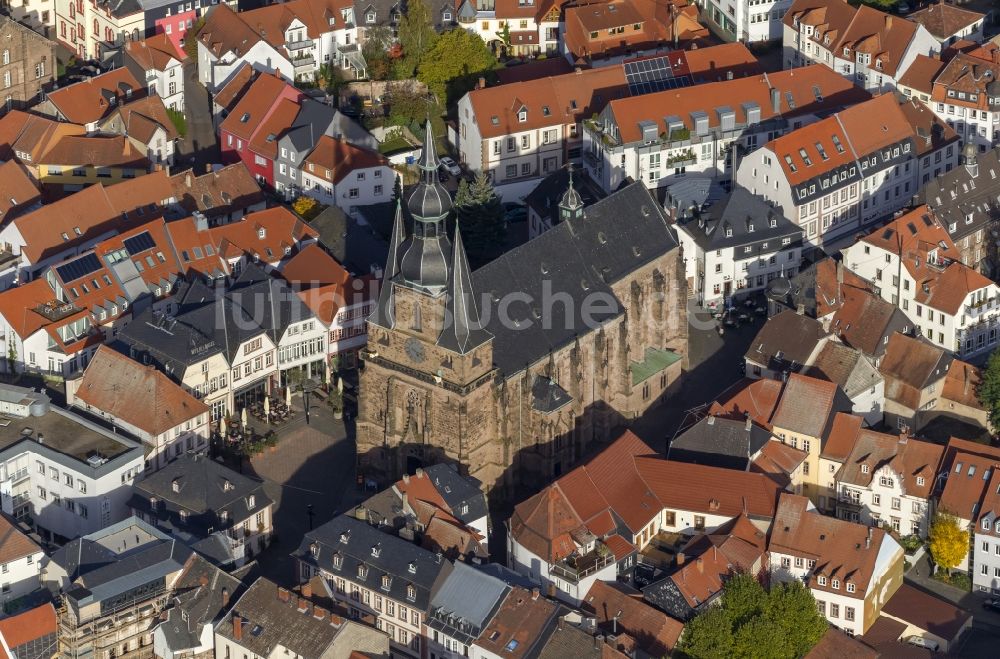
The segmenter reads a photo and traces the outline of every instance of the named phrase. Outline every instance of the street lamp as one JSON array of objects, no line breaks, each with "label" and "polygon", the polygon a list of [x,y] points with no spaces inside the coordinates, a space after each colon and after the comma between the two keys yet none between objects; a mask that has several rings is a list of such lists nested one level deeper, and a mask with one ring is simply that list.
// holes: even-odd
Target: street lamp
[{"label": "street lamp", "polygon": [[309,377],[303,381],[301,386],[303,394],[303,399],[306,423],[308,426],[310,423],[309,407],[310,401],[310,394],[319,387],[319,383]]}]

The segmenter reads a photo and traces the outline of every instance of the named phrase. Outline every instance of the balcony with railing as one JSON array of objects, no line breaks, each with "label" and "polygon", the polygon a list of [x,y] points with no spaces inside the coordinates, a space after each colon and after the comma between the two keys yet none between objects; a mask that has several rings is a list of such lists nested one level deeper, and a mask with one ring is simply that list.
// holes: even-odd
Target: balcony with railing
[{"label": "balcony with railing", "polygon": [[983,315],[1000,307],[1000,301],[996,297],[992,297],[977,301],[965,306],[965,314],[974,319],[981,317]]},{"label": "balcony with railing", "polygon": [[312,48],[316,42],[311,39],[306,39],[304,40],[287,42],[285,46],[290,53]]},{"label": "balcony with railing", "polygon": [[615,555],[602,544],[598,544],[597,548],[587,554],[571,556],[551,566],[550,573],[572,583],[578,583],[587,577],[592,575],[604,568],[615,563]]},{"label": "balcony with railing", "polygon": [[23,481],[29,477],[29,471],[26,467],[17,470],[10,475],[9,479],[12,485],[16,484]]}]

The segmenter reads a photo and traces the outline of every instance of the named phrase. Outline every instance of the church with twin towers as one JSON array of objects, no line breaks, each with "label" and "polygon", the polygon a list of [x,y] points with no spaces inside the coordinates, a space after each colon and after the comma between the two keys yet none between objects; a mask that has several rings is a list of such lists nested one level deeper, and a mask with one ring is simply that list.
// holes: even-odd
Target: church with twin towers
[{"label": "church with twin towers", "polygon": [[[663,210],[642,183],[634,183],[586,207],[570,181],[558,207],[559,221],[552,229],[471,272],[458,228],[449,236],[448,221],[453,199],[439,180],[434,138],[428,121],[426,141],[419,162],[420,182],[403,193],[396,212],[378,303],[368,322],[368,345],[361,364],[356,438],[359,475],[384,485],[423,466],[447,461],[481,482],[492,499],[516,499],[518,488],[536,488],[567,471],[614,439],[626,423],[675,393],[687,361],[686,282],[680,248]],[[407,235],[407,216],[412,219],[412,233]]]}]

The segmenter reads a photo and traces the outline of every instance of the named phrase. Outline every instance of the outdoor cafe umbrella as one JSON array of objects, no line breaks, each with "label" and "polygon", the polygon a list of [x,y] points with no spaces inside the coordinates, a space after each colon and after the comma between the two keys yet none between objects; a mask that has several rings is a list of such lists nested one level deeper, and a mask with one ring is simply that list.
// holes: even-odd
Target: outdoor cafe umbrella
[{"label": "outdoor cafe umbrella", "polygon": [[270,406],[269,397],[266,396],[264,400],[264,409],[265,417],[269,417],[270,415]]},{"label": "outdoor cafe umbrella", "polygon": [[331,383],[331,370],[330,366],[327,362],[324,366],[324,382],[328,389]]},{"label": "outdoor cafe umbrella", "polygon": [[291,407],[291,390],[290,386],[286,386],[286,394],[285,398],[286,406]]},{"label": "outdoor cafe umbrella", "polygon": [[241,422],[244,427],[247,425],[247,411],[245,406],[241,411]]},{"label": "outdoor cafe umbrella", "polygon": [[226,421],[224,417],[221,417],[219,423],[219,433],[224,436],[226,433],[227,428],[226,427]]}]

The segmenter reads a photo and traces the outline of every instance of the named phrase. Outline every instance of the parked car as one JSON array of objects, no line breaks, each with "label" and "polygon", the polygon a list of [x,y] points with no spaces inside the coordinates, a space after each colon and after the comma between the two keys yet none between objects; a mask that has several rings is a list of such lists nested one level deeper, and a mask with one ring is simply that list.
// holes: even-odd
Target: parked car
[{"label": "parked car", "polygon": [[983,602],[983,608],[989,610],[996,612],[1000,612],[1000,599],[993,598],[995,599],[990,599]]},{"label": "parked car", "polygon": [[934,652],[938,651],[939,645],[937,641],[919,636],[913,635],[915,636],[910,636],[905,639],[907,643],[916,647],[922,647]]},{"label": "parked car", "polygon": [[440,168],[452,175],[457,176],[461,174],[461,169],[457,163],[449,156],[442,156],[440,159]]}]

